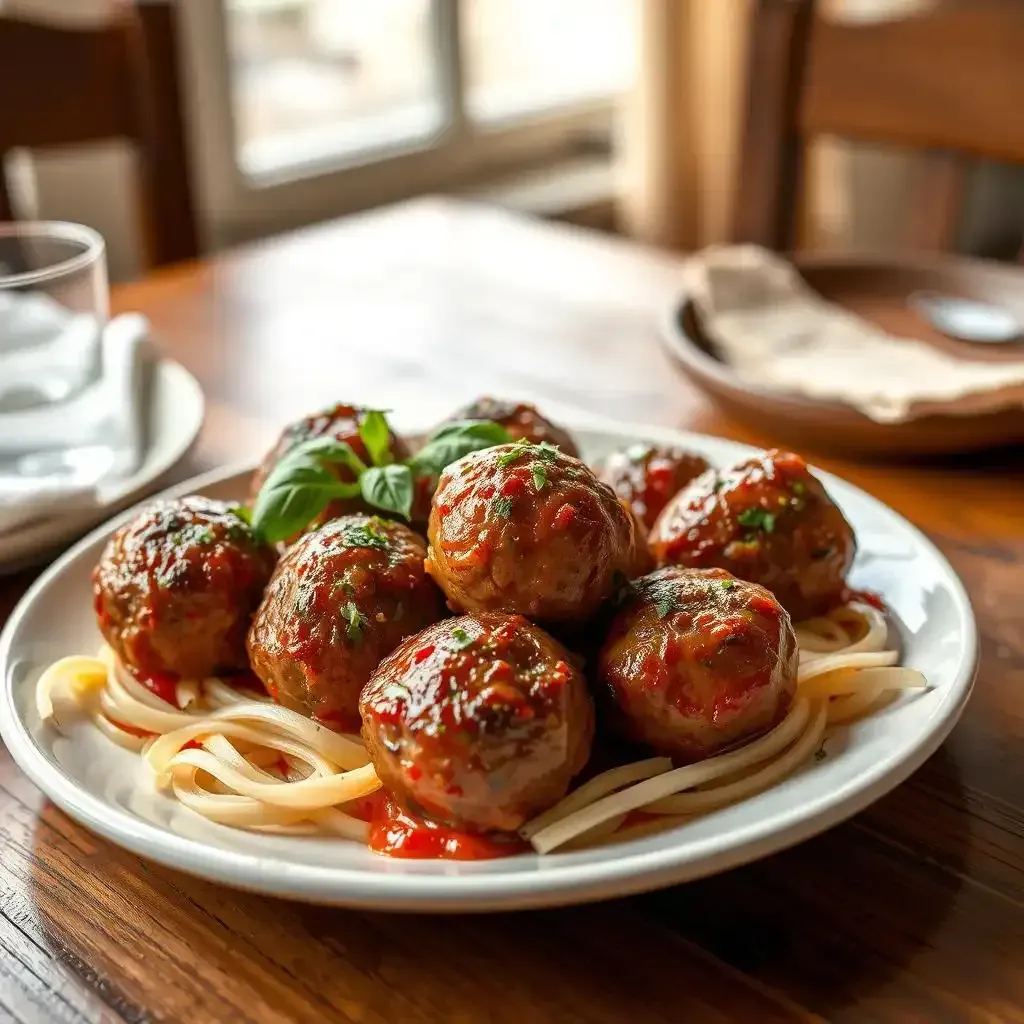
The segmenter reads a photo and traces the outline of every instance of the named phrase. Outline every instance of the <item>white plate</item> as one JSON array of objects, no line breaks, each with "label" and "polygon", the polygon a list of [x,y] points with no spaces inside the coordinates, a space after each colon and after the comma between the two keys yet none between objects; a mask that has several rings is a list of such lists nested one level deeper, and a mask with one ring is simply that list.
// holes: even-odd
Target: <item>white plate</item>
[{"label": "white plate", "polygon": [[[968,598],[955,573],[929,541],[897,514],[850,484],[822,473],[831,492],[855,527],[861,549],[850,582],[882,593],[893,611],[905,664],[923,670],[934,688],[899,701],[854,726],[834,730],[826,743],[827,755],[767,792],[663,834],[598,850],[540,856],[531,854],[477,863],[388,859],[346,840],[256,835],[209,823],[153,789],[140,758],[113,745],[84,723],[63,737],[42,726],[34,710],[33,687],[44,667],[63,655],[94,651],[100,640],[91,611],[90,573],[109,534],[130,512],[94,531],[60,559],[33,585],[0,636],[0,731],[17,763],[54,802],[90,829],[143,856],[208,879],[268,894],[356,907],[410,911],[472,911],[564,904],[617,896],[693,879],[759,858],[811,836],[851,816],[904,780],[932,754],[953,726],[970,694],[976,663],[976,629]],[[670,442],[694,448],[719,465],[744,456],[751,449],[719,439],[650,428],[609,426],[575,430],[584,454],[591,461],[612,449],[641,440]],[[173,489],[170,495],[198,491],[224,499],[244,495],[247,472],[219,471]]]},{"label": "white plate", "polygon": [[186,454],[200,432],[204,415],[204,397],[198,382],[183,366],[162,357],[154,364],[145,430],[146,453],[138,471],[103,490],[103,505],[48,519],[0,537],[0,575],[7,574],[40,561],[59,546],[69,542],[130,503],[136,501]]}]

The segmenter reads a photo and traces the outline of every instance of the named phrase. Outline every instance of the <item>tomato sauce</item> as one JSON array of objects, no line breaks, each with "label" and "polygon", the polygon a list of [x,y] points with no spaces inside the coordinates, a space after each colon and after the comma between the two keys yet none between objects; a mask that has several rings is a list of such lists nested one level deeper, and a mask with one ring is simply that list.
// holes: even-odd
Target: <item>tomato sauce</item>
[{"label": "tomato sauce", "polygon": [[872,591],[864,590],[855,590],[848,587],[844,589],[842,597],[842,603],[858,602],[870,606],[883,613],[888,614],[888,609],[883,598],[878,594]]},{"label": "tomato sauce", "polygon": [[132,665],[124,665],[133,678],[157,697],[176,708],[178,707],[176,691],[178,677],[168,673],[151,672],[147,673],[141,672]]},{"label": "tomato sauce", "polygon": [[495,837],[463,832],[413,816],[399,807],[385,792],[381,791],[371,797],[354,803],[349,812],[370,822],[369,848],[375,852],[393,857],[415,859],[480,860],[513,855],[528,850],[528,844],[515,836]]}]

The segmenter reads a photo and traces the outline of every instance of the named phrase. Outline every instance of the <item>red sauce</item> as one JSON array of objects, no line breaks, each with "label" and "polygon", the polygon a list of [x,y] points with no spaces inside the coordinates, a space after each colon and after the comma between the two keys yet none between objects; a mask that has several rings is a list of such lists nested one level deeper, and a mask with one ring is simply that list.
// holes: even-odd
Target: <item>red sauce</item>
[{"label": "red sauce", "polygon": [[874,592],[866,590],[854,590],[847,587],[843,590],[842,601],[844,603],[857,602],[868,605],[883,613],[887,613],[888,609],[882,597]]},{"label": "red sauce", "polygon": [[174,707],[178,707],[176,692],[176,687],[179,680],[176,676],[166,673],[143,673],[128,664],[126,667],[134,679],[156,696]]},{"label": "red sauce", "polygon": [[132,736],[145,738],[156,735],[152,732],[129,725],[112,718],[108,715],[106,715],[107,720],[114,726],[120,730]]},{"label": "red sauce", "polygon": [[[463,832],[415,817],[403,810],[385,794],[368,807],[372,815],[368,844],[371,850],[388,856],[413,859],[481,860],[512,855],[526,850],[528,845],[516,837],[496,838]],[[357,817],[363,816],[353,810]]]}]

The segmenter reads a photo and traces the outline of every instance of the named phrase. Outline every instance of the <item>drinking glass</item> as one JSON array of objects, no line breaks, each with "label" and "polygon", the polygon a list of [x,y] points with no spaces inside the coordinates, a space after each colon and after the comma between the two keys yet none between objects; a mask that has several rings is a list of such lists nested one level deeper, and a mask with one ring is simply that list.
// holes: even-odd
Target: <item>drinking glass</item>
[{"label": "drinking glass", "polygon": [[0,414],[68,400],[99,377],[101,370],[101,338],[110,311],[104,239],[93,229],[75,224],[58,222],[0,223]]}]

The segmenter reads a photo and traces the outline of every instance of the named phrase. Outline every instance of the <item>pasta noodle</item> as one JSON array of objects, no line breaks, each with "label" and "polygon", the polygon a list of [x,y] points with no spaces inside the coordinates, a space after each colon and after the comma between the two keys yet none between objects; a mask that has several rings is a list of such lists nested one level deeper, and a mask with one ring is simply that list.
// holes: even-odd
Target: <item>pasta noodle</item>
[{"label": "pasta noodle", "polygon": [[[155,782],[192,811],[225,826],[291,835],[332,835],[355,841],[367,840],[369,824],[343,810],[346,804],[374,793],[381,784],[359,739],[337,733],[259,695],[239,692],[221,679],[183,680],[175,685],[176,707],[164,701],[122,668],[111,649],[104,646],[96,657],[66,657],[48,667],[36,685],[36,704],[41,720],[59,725],[70,704],[114,743],[141,754]],[[919,671],[898,666],[898,652],[888,647],[888,626],[881,612],[862,604],[851,604],[797,626],[800,657],[796,696],[783,720],[772,731],[738,748],[677,769],[668,758],[656,757],[615,767],[588,780],[547,811],[526,824],[520,832],[539,854],[604,845],[653,834],[764,791],[798,770],[819,748],[827,727],[866,715],[896,691],[927,688],[927,681]]]}]

